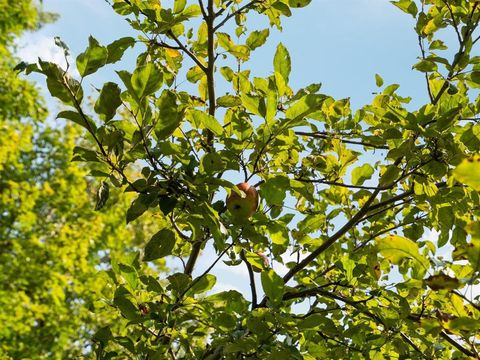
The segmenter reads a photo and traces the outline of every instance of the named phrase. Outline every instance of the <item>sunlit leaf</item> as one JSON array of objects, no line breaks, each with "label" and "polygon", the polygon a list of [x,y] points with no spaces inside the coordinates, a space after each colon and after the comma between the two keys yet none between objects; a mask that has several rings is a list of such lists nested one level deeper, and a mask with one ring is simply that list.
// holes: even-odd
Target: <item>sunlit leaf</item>
[{"label": "sunlit leaf", "polygon": [[465,159],[457,166],[453,172],[454,177],[460,182],[470,186],[474,189],[480,192],[480,155],[475,155],[475,156]]}]

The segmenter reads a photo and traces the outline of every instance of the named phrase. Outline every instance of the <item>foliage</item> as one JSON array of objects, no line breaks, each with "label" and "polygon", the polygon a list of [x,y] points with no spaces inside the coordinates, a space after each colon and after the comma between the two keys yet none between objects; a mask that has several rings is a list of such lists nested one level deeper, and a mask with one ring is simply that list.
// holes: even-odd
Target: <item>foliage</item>
[{"label": "foliage", "polygon": [[[79,143],[82,132],[70,125],[60,127],[58,122],[43,123],[47,114],[43,101],[34,85],[18,76],[13,69],[17,61],[12,54],[13,41],[23,30],[36,28],[39,12],[31,1],[18,1],[7,6],[6,2],[0,2],[1,17],[0,22],[0,152],[0,319],[0,358],[5,359],[43,358],[54,359],[78,357],[88,352],[93,334],[101,327],[114,322],[116,331],[121,332],[125,322],[111,307],[108,302],[95,303],[105,290],[98,272],[110,259],[123,268],[135,261],[139,247],[151,233],[150,220],[125,228],[126,205],[132,201],[131,197],[112,190],[111,199],[124,206],[113,209],[109,203],[99,212],[94,211],[94,182],[86,178],[88,171],[82,163],[71,162],[73,150]],[[146,277],[154,271],[146,267],[138,272]]]},{"label": "foliage", "polygon": [[[424,75],[430,102],[412,110],[410,98],[398,95],[398,84],[384,85],[380,75],[374,77],[379,88],[371,103],[353,111],[347,99],[336,99],[321,93],[319,83],[293,90],[289,84],[292,67],[289,51],[280,43],[274,52],[272,72],[261,78],[248,69],[248,60],[270,35],[269,27],[281,28],[282,18],[309,4],[310,0],[208,0],[171,2],[114,0],[111,7],[140,33],[137,39],[123,38],[104,46],[91,37],[88,48],[75,59],[81,78],[77,79],[53,63],[28,64],[25,71],[45,74],[50,92],[68,107],[60,116],[83,126],[96,147],[76,147],[74,158],[91,164],[100,180],[137,194],[126,213],[128,223],[154,214],[159,220],[158,231],[145,246],[143,263],[169,255],[186,259],[183,271],[155,278],[137,276],[139,261],[123,267],[113,263],[107,280],[113,305],[130,323],[119,335],[112,323],[94,336],[97,358],[138,355],[148,359],[179,358],[201,359],[238,358],[292,359],[373,358],[444,358],[478,357],[479,301],[465,294],[478,283],[480,261],[478,167],[474,167],[480,147],[479,98],[474,98],[480,83],[479,58],[474,56],[480,12],[478,1],[460,0],[393,1],[394,5],[415,18],[421,58],[413,67]],[[110,63],[116,63],[131,46],[144,47],[133,71],[118,71],[118,80],[105,83],[95,98],[94,114],[84,102],[82,80]],[[237,224],[225,208],[224,199],[240,176],[258,186],[262,206],[248,223]],[[211,293],[216,278],[209,272],[227,254],[231,267],[244,262],[252,283],[250,297],[234,291]],[[202,248],[212,245],[219,256],[203,274],[191,275]],[[265,253],[275,263],[285,263],[289,271],[282,277],[254,254]],[[459,44],[448,45],[442,40],[443,28],[453,31]],[[182,91],[178,85],[185,79],[198,86],[193,91]],[[425,236],[425,228],[440,231],[437,242]],[[141,174],[129,175],[130,167],[142,165]],[[262,270],[259,283],[253,275],[253,266]],[[259,18],[267,20],[266,29],[257,29]],[[293,305],[303,303],[306,311],[293,311]],[[261,283],[264,295],[256,292]]]}]

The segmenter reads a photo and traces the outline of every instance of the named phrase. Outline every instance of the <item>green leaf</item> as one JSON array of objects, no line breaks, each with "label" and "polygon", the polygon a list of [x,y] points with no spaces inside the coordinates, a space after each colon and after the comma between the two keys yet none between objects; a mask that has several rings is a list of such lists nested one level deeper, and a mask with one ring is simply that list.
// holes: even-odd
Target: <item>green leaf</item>
[{"label": "green leaf", "polygon": [[429,267],[429,262],[424,256],[419,253],[419,249],[417,244],[411,240],[401,236],[393,235],[389,235],[376,241],[377,248],[382,255],[383,256],[394,264],[400,264],[403,259],[412,259],[420,266],[419,272],[424,273]]},{"label": "green leaf", "polygon": [[76,59],[77,68],[81,76],[84,77],[91,74],[96,72],[98,69],[106,64],[108,56],[108,51],[106,47],[100,46],[97,40],[91,36],[89,38],[89,45],[85,51],[79,55]]},{"label": "green leaf", "polygon": [[187,19],[192,17],[196,17],[202,14],[200,7],[198,4],[192,4],[184,9],[182,12],[182,16],[183,16]]},{"label": "green leaf", "polygon": [[280,245],[287,245],[289,242],[289,233],[288,229],[284,224],[280,223],[272,223],[268,228],[268,232],[270,235],[271,240],[273,244]]},{"label": "green leaf", "polygon": [[224,162],[221,157],[217,152],[211,152],[206,154],[201,158],[200,165],[200,172],[210,174],[215,173],[221,171],[225,168],[225,166]]},{"label": "green leaf", "polygon": [[84,161],[99,162],[98,154],[95,151],[81,147],[77,146],[73,149],[73,155],[72,161]]},{"label": "green leaf", "polygon": [[163,140],[170,136],[180,124],[183,116],[183,112],[179,110],[177,103],[177,98],[174,92],[168,90],[164,90],[158,100],[157,99],[156,105],[159,111],[158,116],[158,120],[155,126],[155,133],[158,139],[159,140]]},{"label": "green leaf", "polygon": [[122,103],[120,96],[121,92],[120,87],[116,83],[110,82],[105,83],[95,104],[94,107],[95,112],[100,115],[103,120],[107,121],[113,118],[116,114],[116,110]]},{"label": "green leaf", "polygon": [[305,117],[314,112],[318,111],[326,98],[324,95],[314,94],[308,94],[301,98],[286,110],[285,115],[288,119],[292,119],[293,120]]},{"label": "green leaf", "polygon": [[127,211],[126,218],[126,222],[129,223],[133,221],[143,214],[149,207],[156,198],[155,194],[149,195],[151,194],[140,194],[132,203]]},{"label": "green leaf", "polygon": [[265,117],[266,115],[266,108],[265,101],[262,97],[243,94],[241,97],[242,103],[243,106],[250,112],[261,117]]},{"label": "green leaf", "polygon": [[113,42],[107,46],[108,57],[107,58],[106,63],[114,63],[120,60],[125,52],[129,47],[133,47],[135,44],[135,39],[131,37],[123,37]]},{"label": "green leaf", "polygon": [[290,183],[289,178],[281,176],[277,176],[266,180],[264,183],[260,185],[260,192],[261,198],[265,200],[269,206],[283,206],[283,202],[286,196],[286,193],[289,187]]},{"label": "green leaf", "polygon": [[418,12],[418,8],[413,0],[400,0],[398,1],[391,1],[391,3],[403,11],[411,15],[415,18]]},{"label": "green leaf", "polygon": [[324,332],[331,334],[338,333],[334,322],[323,314],[313,314],[301,320],[298,324],[298,328],[300,331],[310,329],[320,329]]},{"label": "green leaf", "polygon": [[195,66],[190,68],[187,72],[186,76],[188,81],[193,83],[197,83],[200,80],[205,76],[205,72],[197,65]]},{"label": "green leaf", "polygon": [[131,80],[131,84],[136,96],[140,99],[151,94],[152,94],[161,88],[163,81],[163,75],[159,68],[157,68],[152,62],[147,64],[136,68],[132,75]]},{"label": "green leaf", "polygon": [[393,165],[388,165],[382,175],[380,179],[379,184],[381,186],[389,186],[398,179],[399,174],[400,175],[401,171],[397,166]]},{"label": "green leaf", "polygon": [[229,108],[230,107],[238,106],[242,104],[241,100],[239,97],[231,95],[225,95],[220,97],[219,97],[216,102],[217,106]]},{"label": "green leaf", "polygon": [[306,6],[310,4],[312,0],[288,0],[288,3],[291,8],[301,8]]},{"label": "green leaf", "polygon": [[477,332],[480,327],[480,320],[470,317],[459,317],[448,321],[447,326],[448,329],[452,331],[458,332],[465,331],[472,331]]},{"label": "green leaf", "polygon": [[73,99],[71,94],[62,82],[60,82],[57,80],[50,77],[48,77],[46,81],[47,87],[51,95],[59,99],[63,102],[67,104],[73,104]]},{"label": "green leaf", "polygon": [[383,86],[384,82],[382,77],[378,74],[375,74],[375,78],[376,86],[379,87]]},{"label": "green leaf", "polygon": [[130,287],[130,288],[134,290],[137,289],[139,282],[138,275],[136,269],[132,266],[124,264],[119,264],[119,269],[122,276],[126,281]]},{"label": "green leaf", "polygon": [[171,290],[177,294],[180,294],[184,292],[187,288],[191,282],[191,279],[189,275],[182,273],[175,273],[175,274],[168,276],[167,279],[169,283],[168,289]]},{"label": "green leaf", "polygon": [[223,312],[218,312],[215,314],[214,321],[214,325],[217,330],[217,328],[223,331],[229,332],[235,328],[237,324],[236,317],[229,313]]},{"label": "green leaf", "polygon": [[208,291],[213,288],[213,287],[216,283],[216,278],[214,275],[210,274],[206,274],[200,278],[199,279],[189,290],[187,294],[191,295],[203,293]]},{"label": "green leaf", "polygon": [[256,270],[262,270],[268,268],[268,261],[265,261],[265,255],[261,255],[258,253],[247,251],[245,253],[245,258],[250,265]]},{"label": "green leaf", "polygon": [[124,286],[119,286],[115,292],[113,303],[128,320],[134,320],[139,317],[139,313],[137,308],[130,299],[132,296]]},{"label": "green leaf", "polygon": [[173,12],[176,14],[180,13],[185,9],[187,2],[187,0],[175,0],[174,3]]},{"label": "green leaf", "polygon": [[421,72],[430,72],[437,71],[438,67],[436,63],[432,61],[426,60],[421,60],[413,66],[413,68]]},{"label": "green leaf", "polygon": [[100,342],[104,347],[113,337],[110,327],[106,326],[101,328],[94,334],[92,339],[96,342]]},{"label": "green leaf", "polygon": [[291,61],[290,56],[287,50],[281,42],[277,47],[277,49],[274,58],[274,71],[282,75],[282,76],[287,84],[288,82],[291,69]]},{"label": "green leaf", "polygon": [[206,128],[210,130],[213,134],[217,136],[221,136],[223,133],[223,128],[216,119],[212,116],[202,111],[194,109],[194,110],[189,111],[192,117],[195,124],[199,124],[201,128]]},{"label": "green leaf", "polygon": [[90,117],[86,116],[84,117],[77,112],[68,110],[66,111],[62,111],[58,113],[57,118],[61,118],[65,119],[70,120],[86,129],[90,132],[95,132],[96,130],[96,125],[92,119]]},{"label": "green leaf", "polygon": [[225,346],[224,351],[226,354],[238,352],[247,353],[257,347],[256,341],[252,338],[251,337],[247,337],[245,338],[241,338],[232,342],[230,342]]},{"label": "green leaf", "polygon": [[374,171],[373,167],[369,164],[365,164],[361,166],[356,168],[352,171],[352,184],[355,185],[361,185],[365,182],[364,181],[369,179],[373,176]]},{"label": "green leaf", "polygon": [[164,215],[167,215],[172,212],[178,202],[177,198],[173,196],[164,195],[160,195],[159,198],[159,205],[160,209]]},{"label": "green leaf", "polygon": [[163,229],[158,232],[152,236],[152,237],[145,247],[144,261],[152,261],[166,256],[171,255],[173,249],[176,243],[176,238],[175,233],[171,230],[167,229]]},{"label": "green leaf", "polygon": [[284,292],[284,283],[282,278],[278,275],[271,269],[267,271],[263,271],[261,274],[261,281],[263,289],[266,295],[273,304],[277,304],[281,302]]},{"label": "green leaf", "polygon": [[477,84],[480,84],[480,71],[473,71],[470,75],[470,77],[469,75],[471,81]]},{"label": "green leaf", "polygon": [[252,50],[253,50],[264,45],[269,35],[269,29],[263,29],[265,30],[255,31],[251,32],[246,41],[246,45]]},{"label": "green leaf", "polygon": [[479,154],[472,157],[465,159],[457,166],[453,172],[453,175],[458,181],[471,187],[476,191],[480,191],[480,154]]}]

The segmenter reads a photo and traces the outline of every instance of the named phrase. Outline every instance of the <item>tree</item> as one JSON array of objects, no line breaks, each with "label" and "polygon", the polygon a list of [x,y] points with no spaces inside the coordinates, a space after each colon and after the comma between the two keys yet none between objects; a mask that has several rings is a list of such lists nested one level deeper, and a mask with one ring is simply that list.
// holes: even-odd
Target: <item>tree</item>
[{"label": "tree", "polygon": [[[409,98],[398,95],[396,84],[384,86],[381,76],[375,76],[379,91],[370,103],[353,111],[347,99],[336,99],[321,93],[319,83],[293,90],[289,85],[291,65],[289,52],[280,42],[275,50],[271,75],[255,78],[247,65],[255,50],[266,42],[271,27],[281,28],[282,18],[309,4],[311,0],[208,0],[171,2],[114,0],[111,8],[129,21],[139,38],[121,38],[105,46],[90,36],[88,48],[76,57],[79,80],[54,63],[29,64],[25,71],[45,74],[49,91],[69,108],[58,115],[83,126],[96,147],[75,148],[75,157],[95,166],[95,174],[103,181],[137,195],[125,214],[129,223],[147,213],[161,220],[156,234],[144,245],[143,263],[170,256],[183,260],[183,271],[159,276],[159,280],[136,277],[134,269],[121,279],[122,270],[114,263],[108,271],[113,304],[129,323],[120,336],[109,326],[94,336],[97,358],[138,355],[149,359],[320,358],[478,358],[480,307],[478,299],[468,294],[478,283],[480,256],[478,152],[480,148],[479,102],[474,93],[480,85],[478,57],[474,56],[480,12],[478,1],[460,0],[393,1],[394,5],[415,18],[421,58],[413,67],[424,75],[430,102],[415,109],[408,108]],[[84,101],[82,80],[107,65],[119,61],[128,47],[144,47],[132,72],[118,71],[118,79],[101,85],[92,110]],[[233,192],[245,197],[234,185],[239,178],[258,187],[262,205],[249,221],[236,222],[225,208],[224,197]],[[209,272],[225,258],[231,267],[243,263],[250,276],[251,295],[246,296],[235,291],[209,293],[217,279]],[[205,246],[213,246],[217,254],[208,268],[194,275],[195,264]],[[455,33],[458,43],[448,51],[442,36],[444,28]],[[273,264],[285,263],[289,270],[282,278],[264,259],[265,253]],[[185,79],[199,87],[192,91],[181,91],[177,85]],[[252,17],[266,19],[269,27],[255,31]],[[424,237],[425,228],[440,231],[438,241]],[[454,248],[445,258],[438,255],[447,243]],[[131,166],[142,166],[141,174],[129,175]],[[306,311],[293,311],[293,305],[303,303]],[[261,269],[260,284],[252,271]],[[228,85],[228,91],[222,91],[222,81]]]},{"label": "tree", "polygon": [[[95,211],[95,184],[84,165],[78,162],[71,162],[73,150],[79,143],[80,132],[77,126],[59,124],[52,121],[44,122],[47,112],[43,100],[32,83],[18,77],[13,69],[17,61],[12,53],[13,40],[25,30],[34,30],[41,20],[53,17],[43,13],[30,1],[18,1],[13,4],[0,5],[0,54],[0,168],[0,317],[2,324],[0,331],[0,357],[8,359],[40,358],[57,359],[78,357],[88,352],[93,334],[107,324],[117,322],[114,328],[121,332],[122,318],[108,305],[92,304],[104,290],[97,270],[111,258],[126,275],[130,269],[129,264],[136,261],[138,247],[151,232],[150,220],[128,227],[124,226],[126,209],[132,198],[112,190],[111,195],[116,202],[125,204],[114,209],[107,202],[101,211]],[[146,267],[138,273],[148,277],[153,271]],[[161,270],[164,263],[158,262],[158,266]]]}]

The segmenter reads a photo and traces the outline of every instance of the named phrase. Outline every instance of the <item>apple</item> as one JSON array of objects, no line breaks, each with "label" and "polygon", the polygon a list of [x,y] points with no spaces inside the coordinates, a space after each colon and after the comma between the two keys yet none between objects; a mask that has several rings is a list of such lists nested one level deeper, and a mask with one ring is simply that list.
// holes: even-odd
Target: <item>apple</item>
[{"label": "apple", "polygon": [[258,193],[255,187],[245,182],[236,185],[242,194],[242,196],[236,192],[232,191],[226,200],[226,205],[228,210],[232,216],[235,221],[239,222],[243,222],[249,219],[256,211],[258,207],[259,198]]}]

